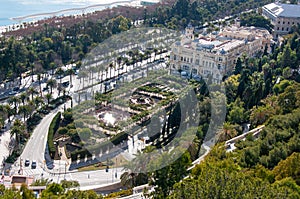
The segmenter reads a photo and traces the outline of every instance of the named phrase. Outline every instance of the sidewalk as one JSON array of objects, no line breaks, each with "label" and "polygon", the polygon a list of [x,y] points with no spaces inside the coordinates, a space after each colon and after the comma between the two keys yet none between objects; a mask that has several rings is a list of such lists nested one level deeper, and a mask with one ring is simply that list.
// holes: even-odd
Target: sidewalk
[{"label": "sidewalk", "polygon": [[0,154],[0,166],[1,170],[0,170],[2,173],[3,169],[3,165],[4,161],[9,155],[9,145],[11,138],[10,140],[10,135],[9,131],[5,131],[0,137],[0,149],[1,147]]}]

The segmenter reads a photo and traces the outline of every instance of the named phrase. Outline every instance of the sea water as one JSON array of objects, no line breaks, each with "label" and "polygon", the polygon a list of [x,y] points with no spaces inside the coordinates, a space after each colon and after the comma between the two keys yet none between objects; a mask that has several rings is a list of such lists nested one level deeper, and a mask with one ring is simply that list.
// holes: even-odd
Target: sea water
[{"label": "sea water", "polygon": [[[0,26],[13,25],[19,22],[11,19],[11,18],[36,14],[46,13],[58,11],[73,8],[81,8],[92,5],[98,4],[109,3],[123,0],[0,0]],[[21,22],[34,20],[34,18],[28,18]],[[83,14],[79,11],[75,11],[71,14]],[[58,15],[70,14],[70,11],[67,13],[59,13]],[[102,9],[104,8],[99,7],[98,10]],[[85,11],[89,13],[89,10]]]}]

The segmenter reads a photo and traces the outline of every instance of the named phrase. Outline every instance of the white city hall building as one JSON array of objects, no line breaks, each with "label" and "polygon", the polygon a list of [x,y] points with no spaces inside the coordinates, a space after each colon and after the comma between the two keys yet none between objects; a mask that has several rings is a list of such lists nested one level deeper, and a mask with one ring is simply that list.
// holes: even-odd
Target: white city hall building
[{"label": "white city hall building", "polygon": [[297,26],[300,22],[300,5],[292,4],[271,3],[264,6],[263,5],[262,11],[262,15],[269,19],[270,19],[272,25],[274,25],[274,29],[273,36],[277,39],[279,35],[280,36],[287,34],[291,31],[293,26]]},{"label": "white city hall building", "polygon": [[215,83],[220,83],[225,74],[230,74],[236,63],[237,58],[241,56],[245,53],[248,57],[254,56],[259,52],[263,52],[267,44],[269,51],[270,49],[270,44],[272,37],[268,31],[264,29],[252,27],[245,27],[233,26],[224,28],[223,30],[216,34],[202,35],[195,39],[194,36],[194,29],[190,24],[186,29],[182,39],[172,45],[172,50],[170,56],[170,70],[178,70],[185,71],[190,75],[199,75],[205,79],[210,79]]}]

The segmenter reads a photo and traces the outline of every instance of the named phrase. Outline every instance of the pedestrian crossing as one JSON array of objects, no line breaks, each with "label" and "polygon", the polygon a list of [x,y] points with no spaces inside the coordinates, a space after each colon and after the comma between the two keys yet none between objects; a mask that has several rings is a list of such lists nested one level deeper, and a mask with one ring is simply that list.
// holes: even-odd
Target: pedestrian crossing
[{"label": "pedestrian crossing", "polygon": [[43,170],[42,168],[30,169],[32,168],[26,168],[24,169],[23,170],[23,175],[29,176],[33,176],[40,175],[45,172]]}]

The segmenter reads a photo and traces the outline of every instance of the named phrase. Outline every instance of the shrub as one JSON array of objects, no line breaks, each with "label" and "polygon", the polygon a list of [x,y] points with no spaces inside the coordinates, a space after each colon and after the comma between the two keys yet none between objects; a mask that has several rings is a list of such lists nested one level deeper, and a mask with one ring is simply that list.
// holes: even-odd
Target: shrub
[{"label": "shrub", "polygon": [[58,134],[62,135],[67,134],[68,130],[66,127],[61,127],[57,130]]},{"label": "shrub", "polygon": [[51,158],[54,158],[56,150],[55,146],[54,145],[53,138],[55,133],[59,127],[60,122],[61,118],[61,112],[58,112],[53,119],[49,127],[48,136],[48,140],[47,140],[49,151],[49,155],[50,153]]},{"label": "shrub", "polygon": [[107,196],[104,198],[107,199],[115,198],[128,196],[133,194],[133,190],[131,189],[127,189],[129,190],[122,190],[118,192],[111,193]]}]

